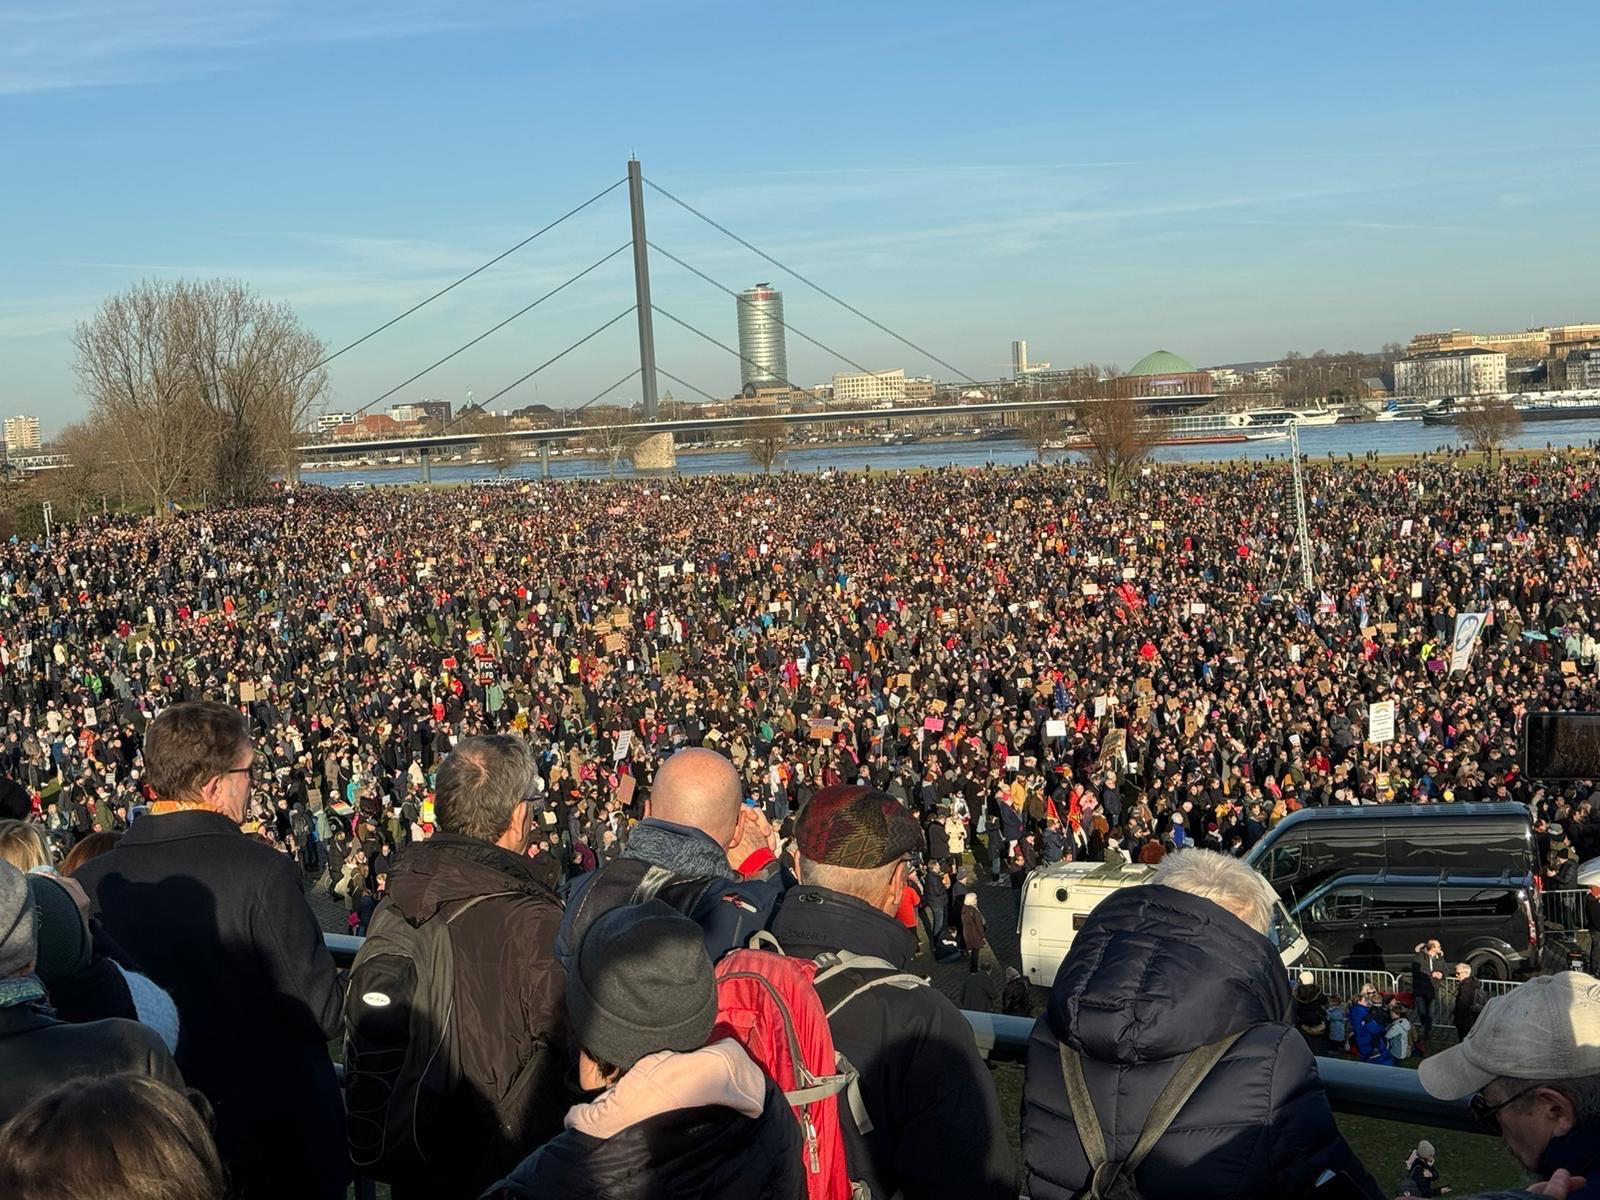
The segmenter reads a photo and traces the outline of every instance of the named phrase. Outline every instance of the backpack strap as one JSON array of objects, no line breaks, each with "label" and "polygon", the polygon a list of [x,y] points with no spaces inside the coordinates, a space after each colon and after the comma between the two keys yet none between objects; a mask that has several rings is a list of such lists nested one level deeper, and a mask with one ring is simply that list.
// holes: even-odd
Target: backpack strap
[{"label": "backpack strap", "polygon": [[819,971],[813,981],[824,1008],[826,1017],[830,1019],[851,1001],[871,989],[882,986],[892,986],[908,990],[930,985],[926,978],[902,971],[893,964],[879,957],[860,955],[844,950],[820,955],[814,960]]},{"label": "backpack strap", "polygon": [[1108,1200],[1120,1178],[1130,1179],[1210,1072],[1242,1034],[1242,1030],[1218,1041],[1196,1049],[1185,1057],[1152,1106],[1131,1152],[1122,1162],[1110,1162],[1103,1130],[1085,1079],[1080,1056],[1063,1041],[1058,1047],[1071,1111],[1091,1172],[1089,1200]]}]

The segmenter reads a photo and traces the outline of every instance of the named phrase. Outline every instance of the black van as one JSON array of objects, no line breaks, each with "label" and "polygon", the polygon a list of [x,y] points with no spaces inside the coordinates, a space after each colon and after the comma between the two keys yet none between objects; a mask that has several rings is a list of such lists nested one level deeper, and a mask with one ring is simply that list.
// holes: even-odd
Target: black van
[{"label": "black van", "polygon": [[1412,872],[1524,876],[1538,871],[1531,817],[1525,805],[1509,803],[1462,803],[1325,807],[1303,809],[1284,818],[1250,849],[1245,860],[1263,874],[1290,907],[1320,885],[1347,874],[1403,870]]},{"label": "black van", "polygon": [[1416,956],[1415,947],[1431,938],[1440,938],[1450,962],[1467,962],[1479,979],[1505,980],[1527,975],[1540,969],[1544,935],[1533,875],[1448,873],[1384,872],[1343,876],[1310,891],[1295,909],[1295,916],[1310,944],[1305,959],[1306,966],[1381,970],[1405,977]]}]

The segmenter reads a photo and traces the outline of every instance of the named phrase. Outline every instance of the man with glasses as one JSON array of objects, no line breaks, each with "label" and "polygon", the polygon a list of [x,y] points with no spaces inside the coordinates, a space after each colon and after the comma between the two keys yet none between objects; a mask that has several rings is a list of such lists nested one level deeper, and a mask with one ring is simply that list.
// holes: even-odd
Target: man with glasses
[{"label": "man with glasses", "polygon": [[348,1180],[343,1111],[327,1044],[339,1031],[340,1000],[337,972],[303,893],[296,863],[240,829],[248,813],[256,762],[247,724],[236,708],[198,700],[163,709],[149,728],[143,750],[148,813],[133,823],[114,850],[86,863],[76,872],[104,929],[176,1003],[181,1024],[177,1060],[187,1082],[205,1094],[215,1110],[218,1146],[236,1197],[343,1198]]},{"label": "man with glasses", "polygon": [[1525,1169],[1547,1179],[1563,1170],[1574,1176],[1600,1177],[1600,980],[1579,972],[1563,972],[1533,979],[1488,1002],[1465,1040],[1422,1061],[1419,1078],[1429,1093],[1446,1101],[1469,1098],[1473,1116],[1486,1130],[1499,1135],[1510,1152]]}]

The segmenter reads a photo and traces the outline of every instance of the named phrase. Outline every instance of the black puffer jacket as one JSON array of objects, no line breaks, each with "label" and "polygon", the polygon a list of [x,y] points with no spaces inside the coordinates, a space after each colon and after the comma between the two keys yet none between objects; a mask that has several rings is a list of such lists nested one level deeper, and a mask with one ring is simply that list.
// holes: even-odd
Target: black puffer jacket
[{"label": "black puffer jacket", "polygon": [[482,1200],[663,1200],[680,1197],[714,1197],[718,1200],[802,1200],[806,1193],[798,1124],[783,1096],[769,1080],[763,1113],[753,1118],[727,1107],[709,1105],[660,1113],[605,1139],[570,1128],[530,1156],[511,1176],[491,1187]]},{"label": "black puffer jacket", "polygon": [[1144,886],[1117,892],[1095,908],[1056,977],[1045,1015],[1035,1025],[1028,1050],[1022,1136],[1029,1191],[1034,1200],[1065,1200],[1085,1189],[1090,1173],[1072,1118],[1061,1067],[1058,1038],[1083,1055],[1083,1070],[1113,1161],[1127,1157],[1156,1098],[1188,1052],[1242,1030],[1242,1035],[1207,1076],[1136,1174],[1145,1200],[1307,1195],[1325,1169],[1347,1172],[1372,1198],[1385,1195],[1340,1136],[1305,1042],[1289,1023],[1290,999],[1287,976],[1270,942],[1214,903],[1163,887]]}]

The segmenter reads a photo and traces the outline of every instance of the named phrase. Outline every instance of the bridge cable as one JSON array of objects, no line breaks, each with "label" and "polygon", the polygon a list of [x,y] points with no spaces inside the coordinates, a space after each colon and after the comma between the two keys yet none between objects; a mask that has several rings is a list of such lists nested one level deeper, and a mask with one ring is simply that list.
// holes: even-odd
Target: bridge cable
[{"label": "bridge cable", "polygon": [[[888,373],[873,370],[862,365],[843,353],[821,342],[779,318],[768,315],[767,319],[773,320],[787,331],[808,342],[866,374],[876,376]],[[652,241],[646,243],[650,248],[706,282],[733,297],[742,305],[752,304],[741,293],[712,278]]]},{"label": "bridge cable", "polygon": [[[740,351],[722,342],[671,313],[652,303],[652,310],[706,341],[739,359],[743,362],[755,367],[770,375],[768,368],[743,355]],[[789,380],[772,376],[784,385],[796,392],[802,392],[806,389],[800,388]]]},{"label": "bridge cable", "polygon": [[626,178],[617,181],[524,239],[388,321],[325,357],[304,373],[308,375],[380,333],[494,265],[503,260],[596,202],[626,182]]},{"label": "bridge cable", "polygon": [[921,347],[827,290],[804,275],[768,254],[648,178],[643,181],[657,192],[774,266],[787,273],[860,318],[968,382],[980,386],[980,382],[958,368]]},{"label": "bridge cable", "polygon": [[726,399],[715,397],[706,391],[683,379],[657,366],[658,371],[668,379],[685,387],[703,397],[707,400],[714,403],[725,403]]},{"label": "bridge cable", "polygon": [[547,368],[635,311],[638,304],[632,304],[555,355],[493,394],[480,403],[480,408],[487,405]]},{"label": "bridge cable", "polygon": [[[355,415],[360,415],[376,404],[390,397],[514,321],[631,247],[631,239],[594,262],[524,307],[432,363],[420,371],[376,397],[355,411]],[[446,425],[444,432],[466,413],[462,413]]]}]

